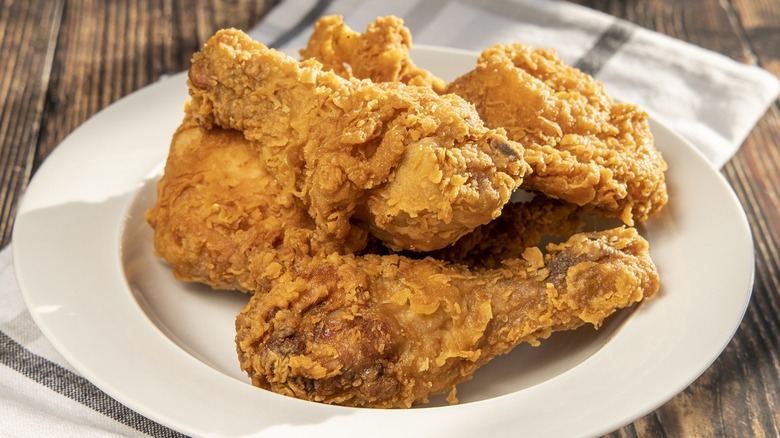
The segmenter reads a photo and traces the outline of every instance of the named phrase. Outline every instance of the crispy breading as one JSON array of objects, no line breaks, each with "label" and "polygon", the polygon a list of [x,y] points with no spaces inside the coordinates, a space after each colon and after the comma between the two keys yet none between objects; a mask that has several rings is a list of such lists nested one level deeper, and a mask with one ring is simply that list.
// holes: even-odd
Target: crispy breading
[{"label": "crispy breading", "polygon": [[370,79],[375,82],[398,82],[412,85],[429,87],[438,93],[443,92],[446,86],[445,82],[426,70],[417,67],[411,59],[409,53],[412,46],[412,36],[408,28],[403,25],[403,20],[394,16],[379,17],[368,25],[366,31],[361,34],[348,27],[338,15],[323,16],[315,23],[313,33],[308,42],[307,47],[299,52],[304,59],[312,58],[323,64],[324,69],[333,71],[340,76],[347,78],[354,77],[361,79]]},{"label": "crispy breading", "polygon": [[[297,255],[325,254],[336,251],[348,253],[362,249],[366,243],[366,231],[358,228],[347,244],[336,246],[330,241],[320,241],[314,233],[314,223],[296,197],[279,183],[260,157],[256,146],[244,138],[240,132],[220,129],[205,130],[188,117],[173,136],[163,175],[158,183],[156,203],[144,216],[154,230],[155,253],[169,262],[176,277],[184,281],[205,283],[215,288],[250,292],[256,289],[261,278],[257,272],[278,270],[281,263],[288,263]],[[267,254],[263,257],[250,258],[254,254]],[[254,263],[254,273],[249,270],[250,263]]]},{"label": "crispy breading", "polygon": [[504,353],[520,342],[536,343],[554,331],[573,329],[584,323],[598,324],[613,312],[653,294],[658,286],[657,272],[649,258],[647,244],[633,229],[617,229],[600,233],[576,234],[563,244],[550,246],[546,256],[538,248],[522,249],[542,233],[578,225],[577,208],[541,198],[539,207],[512,203],[496,225],[506,234],[491,235],[489,228],[477,229],[473,239],[462,239],[449,249],[456,259],[492,259],[496,270],[432,259],[414,259],[398,255],[353,254],[365,241],[365,235],[356,248],[338,248],[316,240],[314,223],[299,200],[274,179],[254,145],[238,132],[217,128],[205,129],[187,119],[175,134],[155,205],[146,215],[154,230],[156,252],[170,262],[174,272],[181,280],[202,282],[217,288],[236,289],[255,294],[237,321],[237,343],[242,366],[259,386],[310,400],[360,406],[402,407],[425,402],[433,394],[451,389],[496,355]]},{"label": "crispy breading", "polygon": [[[217,128],[203,129],[188,116],[173,136],[164,172],[158,184],[156,204],[145,214],[154,231],[155,252],[171,265],[174,275],[182,281],[205,283],[214,288],[253,292],[266,276],[280,272],[297,257],[323,256],[335,252],[341,254],[359,253],[367,249],[367,231],[354,226],[354,234],[343,243],[317,239],[314,222],[300,201],[276,180],[253,144],[237,131]],[[540,197],[525,203],[509,203],[499,218],[476,229],[451,245],[428,254],[440,259],[476,268],[497,267],[506,259],[520,257],[526,248],[538,244],[542,235],[547,234],[567,238],[582,227],[582,212],[572,205]],[[386,249],[374,246],[373,251],[388,253]],[[266,253],[264,257],[249,257],[258,253]]]},{"label": "crispy breading", "polygon": [[[529,101],[529,105],[550,105],[550,123],[530,129],[519,138],[535,146],[550,141],[555,153],[539,147],[529,161],[546,172],[541,160],[565,157],[573,169],[590,159],[602,167],[589,190],[574,184],[575,197],[592,190],[597,193],[581,206],[539,195],[529,202],[505,205],[514,190],[523,183],[529,169],[521,144],[506,139],[504,129],[486,129],[469,103],[454,95],[439,97],[429,88],[402,85],[397,63],[378,64],[390,70],[391,84],[339,77],[313,60],[299,63],[232,30],[218,32],[192,60],[188,114],[174,136],[155,205],[145,216],[154,229],[156,253],[170,262],[177,278],[254,294],[236,319],[236,345],[240,363],[255,385],[307,400],[361,407],[410,407],[449,390],[449,402],[456,402],[455,387],[491,359],[524,342],[536,345],[555,331],[570,330],[588,323],[598,327],[609,315],[653,295],[659,288],[659,276],[649,254],[648,242],[632,227],[576,234],[591,208],[627,221],[642,219],[663,204],[640,200],[627,188],[625,198],[612,197],[618,208],[598,197],[615,187],[597,188],[600,182],[646,177],[630,163],[603,159],[599,141],[637,161],[647,143],[638,113],[627,110],[626,119],[612,114],[616,104],[590,83],[567,83],[579,77],[555,68],[537,70],[532,79],[556,90],[546,102]],[[355,36],[332,20],[318,40],[341,45],[336,56],[362,51],[341,40]],[[535,248],[543,233],[564,236],[565,242]],[[385,19],[384,38],[398,37],[402,23]],[[589,119],[563,126],[566,111]],[[577,153],[565,152],[566,139],[583,143]],[[545,130],[554,124],[565,133],[558,138]],[[391,253],[398,250],[439,249],[428,253]],[[566,175],[547,172],[552,182]],[[392,248],[390,252],[375,241],[379,238]]]},{"label": "crispy breading", "polygon": [[[602,84],[589,75],[564,64],[552,50],[532,48],[522,44],[492,46],[480,55],[476,68],[448,85],[444,92],[457,94],[475,104],[480,115],[488,126],[505,128],[510,138],[523,144],[527,150],[525,158],[534,171],[524,181],[522,188],[579,205],[598,214],[617,217],[627,224],[644,221],[668,202],[664,174],[666,163],[654,145],[646,114],[634,105],[614,102]],[[382,82],[403,81],[399,66],[414,66],[408,56],[412,36],[403,21],[393,16],[376,18],[362,35],[347,27],[339,17],[329,16],[321,19],[315,26],[315,31],[303,53],[308,57],[320,60],[340,75]],[[411,67],[415,75],[427,78],[422,69]],[[388,53],[364,47],[370,41],[371,47],[391,49]],[[433,82],[432,87],[441,94],[441,89]],[[394,65],[389,59],[398,59]]]},{"label": "crispy breading", "polygon": [[492,46],[480,55],[475,69],[458,78],[448,86],[447,92],[458,94],[474,104],[487,126],[506,128],[509,138],[523,144],[526,149],[525,159],[534,171],[523,181],[523,188],[587,207],[599,213],[620,218],[626,224],[643,221],[666,204],[668,198],[664,174],[666,163],[654,145],[646,113],[631,104],[614,102],[605,91],[603,85],[590,76],[563,63],[552,50],[536,49],[520,44]]}]

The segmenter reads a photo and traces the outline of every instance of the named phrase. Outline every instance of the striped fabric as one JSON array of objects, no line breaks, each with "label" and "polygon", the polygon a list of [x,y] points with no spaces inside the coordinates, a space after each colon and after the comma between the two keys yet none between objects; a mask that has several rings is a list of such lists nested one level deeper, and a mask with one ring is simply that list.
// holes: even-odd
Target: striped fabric
[{"label": "striped fabric", "polygon": [[[548,0],[403,0],[304,0],[280,2],[250,34],[268,45],[293,53],[306,43],[312,24],[323,14],[341,13],[349,26],[362,31],[376,16],[393,14],[403,18],[413,34],[415,43],[455,47],[478,51],[498,42],[522,42],[536,46],[555,48],[563,60],[598,77],[616,98],[636,103],[686,137],[719,167],[729,159],[778,93],[778,80],[757,67],[739,64],[721,56],[634,26],[606,15],[568,3]],[[108,437],[113,436],[182,436],[177,432],[144,417],[119,403],[81,376],[58,354],[37,329],[23,302],[14,276],[11,248],[0,250],[0,436]]]},{"label": "striped fabric", "polygon": [[178,437],[182,435],[142,416],[113,399],[76,372],[48,342],[37,328],[25,305],[17,285],[13,270],[11,245],[0,251],[0,437],[11,437],[116,437],[141,436],[145,434],[158,437]]}]

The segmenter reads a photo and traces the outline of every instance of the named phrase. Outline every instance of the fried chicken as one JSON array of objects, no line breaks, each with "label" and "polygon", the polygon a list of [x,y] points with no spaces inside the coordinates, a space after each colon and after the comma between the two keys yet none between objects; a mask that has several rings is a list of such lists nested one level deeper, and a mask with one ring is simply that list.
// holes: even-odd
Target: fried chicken
[{"label": "fried chicken", "polygon": [[247,139],[255,141],[266,164],[286,190],[298,196],[314,219],[318,234],[342,243],[362,221],[374,235],[393,248],[424,251],[442,248],[477,227],[497,217],[528,169],[520,144],[507,140],[503,129],[486,129],[471,105],[456,95],[439,96],[428,88],[341,78],[312,59],[299,63],[281,53],[268,48],[236,30],[220,30],[194,57],[189,74],[191,115],[204,127],[220,126],[242,131]]},{"label": "fried chicken", "polygon": [[426,70],[416,67],[409,54],[412,44],[412,37],[409,29],[403,26],[403,20],[394,16],[379,17],[368,25],[365,33],[361,34],[348,27],[337,14],[320,18],[314,26],[314,31],[305,49],[299,52],[304,59],[312,58],[322,63],[324,69],[333,71],[340,76],[347,78],[354,77],[361,79],[370,79],[375,82],[400,82],[405,84],[430,87],[438,93],[443,92],[446,86],[445,82]]},{"label": "fried chicken", "polygon": [[510,139],[520,142],[526,148],[525,159],[534,171],[524,179],[523,188],[583,206],[605,215],[617,217],[627,224],[643,221],[668,202],[664,174],[666,163],[654,145],[646,114],[634,105],[614,102],[605,92],[603,85],[590,76],[564,64],[552,50],[533,49],[521,44],[491,46],[480,55],[476,69],[460,77],[448,86],[447,92],[455,93],[474,103],[480,115],[488,126],[505,128]]},{"label": "fried chicken", "polygon": [[659,278],[648,254],[647,242],[632,228],[619,228],[610,231],[576,235],[560,245],[551,245],[547,255],[535,248],[524,251],[523,258],[505,261],[500,269],[473,271],[462,265],[448,264],[432,259],[414,260],[394,255],[374,256],[333,255],[296,264],[272,282],[269,290],[254,295],[236,319],[237,346],[241,367],[251,376],[253,384],[283,394],[318,402],[365,407],[399,408],[428,401],[431,395],[449,391],[453,403],[455,385],[469,378],[478,367],[522,342],[535,344],[555,331],[573,329],[587,323],[598,326],[608,315],[656,293]]},{"label": "fried chicken", "polygon": [[[369,76],[391,69],[388,83],[340,77],[313,59],[299,63],[232,30],[218,32],[194,57],[189,79],[191,98],[184,122],[174,135],[156,203],[145,216],[154,229],[156,253],[170,262],[177,278],[252,293],[247,305],[236,318],[236,346],[240,364],[255,385],[307,400],[361,407],[407,407],[428,401],[432,395],[450,391],[449,401],[456,402],[455,387],[491,359],[524,342],[535,345],[555,332],[590,324],[598,327],[609,315],[653,295],[659,287],[657,271],[649,256],[648,243],[632,227],[572,235],[562,243],[546,245],[546,253],[535,247],[544,233],[568,236],[582,228],[584,208],[540,195],[526,203],[504,205],[529,171],[520,144],[507,139],[503,128],[485,128],[471,105],[456,95],[438,96],[431,88],[401,84],[413,65],[395,62],[406,57],[401,22],[386,19],[365,33],[387,39],[399,37],[394,58]],[[335,57],[372,53],[338,20],[324,21],[318,39]],[[380,253],[372,253],[377,238],[389,246]],[[396,254],[392,250],[434,251]]]}]

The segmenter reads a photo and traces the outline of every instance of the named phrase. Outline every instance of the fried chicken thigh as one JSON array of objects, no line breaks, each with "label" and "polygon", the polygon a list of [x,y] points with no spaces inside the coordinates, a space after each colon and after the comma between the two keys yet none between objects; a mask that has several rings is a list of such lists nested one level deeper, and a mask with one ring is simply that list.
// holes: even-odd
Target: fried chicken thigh
[{"label": "fried chicken thigh", "polygon": [[666,163],[654,145],[646,114],[633,105],[614,102],[606,93],[602,85],[590,76],[564,64],[552,50],[533,49],[521,44],[495,46],[484,51],[479,57],[476,69],[460,77],[448,86],[447,91],[461,96],[475,105],[480,115],[488,126],[506,128],[509,138],[523,144],[526,149],[525,159],[534,171],[523,182],[523,189],[541,192],[548,196],[591,208],[599,213],[620,218],[626,224],[643,221],[668,202],[664,174]]},{"label": "fried chicken thigh", "polygon": [[206,130],[187,117],[173,136],[163,175],[158,183],[156,203],[144,216],[154,230],[155,253],[169,262],[176,277],[183,281],[204,283],[216,289],[254,291],[262,279],[257,273],[278,270],[296,257],[335,252],[349,253],[361,250],[366,245],[367,233],[357,228],[351,238],[339,245],[329,240],[318,240],[313,220],[297,198],[279,183],[261,158],[256,145],[245,139],[241,132],[217,128]]},{"label": "fried chicken thigh", "polygon": [[242,368],[251,376],[253,384],[283,394],[319,402],[366,407],[406,407],[428,401],[431,395],[454,390],[456,384],[470,378],[474,371],[495,356],[506,353],[520,342],[535,344],[557,330],[570,330],[587,323],[597,326],[609,315],[657,292],[658,276],[648,254],[647,242],[632,228],[619,228],[610,231],[576,235],[560,245],[551,245],[547,255],[535,248],[526,250],[522,259],[505,261],[501,269],[476,271],[432,259],[414,260],[398,256],[330,256],[299,263],[272,282],[269,290],[255,294],[236,320],[238,352]]},{"label": "fried chicken thigh", "polygon": [[365,33],[361,34],[351,29],[345,24],[340,16],[333,15],[320,18],[314,26],[314,31],[305,49],[299,52],[304,59],[312,58],[323,64],[323,69],[330,70],[345,78],[354,77],[361,79],[370,79],[375,82],[397,82],[413,85],[430,87],[439,94],[446,88],[444,81],[426,70],[416,67],[409,55],[412,44],[412,37],[409,29],[403,26],[403,20],[394,16],[380,17],[369,24]]},{"label": "fried chicken thigh", "polygon": [[330,71],[323,71],[319,63],[312,60],[299,63],[281,53],[268,48],[236,30],[223,30],[214,35],[194,57],[189,77],[191,99],[190,112],[203,127],[219,126],[239,130],[258,145],[260,154],[281,184],[303,202],[316,224],[318,234],[342,243],[360,222],[366,223],[371,233],[393,248],[424,251],[442,248],[477,227],[497,217],[528,170],[521,145],[506,138],[504,129],[486,129],[471,105],[456,95],[439,96],[429,88],[342,78]]}]

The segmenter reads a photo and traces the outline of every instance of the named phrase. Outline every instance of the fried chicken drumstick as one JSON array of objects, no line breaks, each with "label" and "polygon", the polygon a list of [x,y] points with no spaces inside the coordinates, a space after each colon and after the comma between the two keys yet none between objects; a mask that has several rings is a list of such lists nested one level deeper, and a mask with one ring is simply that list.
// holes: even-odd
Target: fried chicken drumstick
[{"label": "fried chicken drumstick", "polygon": [[427,402],[431,395],[450,391],[496,355],[507,353],[520,342],[535,344],[557,330],[570,330],[587,323],[598,326],[606,316],[657,292],[658,276],[648,254],[647,242],[632,228],[619,228],[610,231],[576,235],[562,244],[551,246],[545,256],[536,248],[526,250],[524,258],[506,261],[500,269],[479,271],[431,259],[413,260],[397,256],[331,256],[298,263],[271,283],[269,290],[254,294],[236,320],[238,352],[242,368],[251,376],[253,384],[283,394],[318,402],[350,406],[396,408]]},{"label": "fried chicken drumstick", "polygon": [[194,57],[189,76],[191,100],[190,111],[198,122],[205,127],[218,126],[242,131],[247,139],[255,141],[266,164],[285,189],[299,197],[315,221],[318,232],[336,241],[344,241],[359,220],[367,223],[371,233],[393,248],[426,251],[444,247],[475,228],[497,217],[528,169],[521,145],[506,139],[503,129],[487,129],[470,104],[455,95],[439,96],[429,88],[347,79],[322,70],[317,61],[298,62],[253,40],[238,30],[222,30],[212,37]]}]

